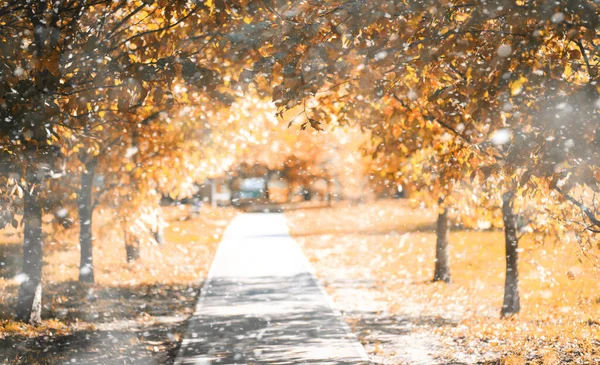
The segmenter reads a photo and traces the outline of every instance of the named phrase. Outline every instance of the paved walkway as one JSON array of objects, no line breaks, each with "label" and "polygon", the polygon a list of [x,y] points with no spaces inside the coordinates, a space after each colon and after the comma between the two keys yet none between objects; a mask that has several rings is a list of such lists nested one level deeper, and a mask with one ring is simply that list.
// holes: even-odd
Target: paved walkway
[{"label": "paved walkway", "polygon": [[175,363],[204,365],[213,364],[368,364],[367,357],[363,349],[339,314],[333,309],[330,299],[317,282],[310,265],[300,249],[289,234],[283,214],[246,213],[235,218],[225,232],[203,288],[194,314],[189,321],[189,328]]}]

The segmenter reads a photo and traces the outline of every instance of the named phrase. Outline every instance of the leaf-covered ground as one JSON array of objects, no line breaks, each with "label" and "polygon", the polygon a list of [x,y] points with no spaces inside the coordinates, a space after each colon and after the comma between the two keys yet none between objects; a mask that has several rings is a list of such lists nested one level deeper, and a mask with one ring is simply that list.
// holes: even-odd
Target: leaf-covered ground
[{"label": "leaf-covered ground", "polygon": [[18,285],[14,279],[20,267],[20,233],[13,231],[4,231],[0,240],[0,364],[167,364],[172,362],[177,351],[181,335],[185,330],[185,320],[193,312],[199,287],[209,268],[221,235],[235,213],[234,209],[216,209],[204,208],[199,216],[190,216],[188,206],[166,207],[165,212],[169,225],[165,230],[165,241],[164,245],[142,246],[140,260],[127,264],[125,248],[120,233],[116,232],[108,214],[99,214],[94,249],[96,285],[81,285],[77,282],[79,258],[76,229],[46,237],[44,261],[44,296],[43,323],[39,326],[29,326],[12,320]]},{"label": "leaf-covered ground", "polygon": [[435,212],[426,210],[412,210],[405,200],[390,200],[355,206],[337,206],[333,208],[294,210],[286,213],[291,231],[316,269],[318,275],[357,334],[374,362],[380,364],[425,363],[554,364],[572,363],[583,364],[600,363],[600,302],[598,270],[587,258],[581,256],[581,250],[575,243],[557,242],[547,238],[545,245],[536,245],[529,236],[521,240],[520,283],[522,311],[518,317],[500,320],[505,267],[503,233],[499,231],[452,231],[450,238],[452,284],[432,283],[435,241]]}]

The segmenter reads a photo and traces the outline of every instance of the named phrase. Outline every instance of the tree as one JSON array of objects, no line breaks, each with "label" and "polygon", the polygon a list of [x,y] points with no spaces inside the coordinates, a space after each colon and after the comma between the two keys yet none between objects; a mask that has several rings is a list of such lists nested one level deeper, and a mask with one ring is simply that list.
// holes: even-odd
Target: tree
[{"label": "tree", "polygon": [[[62,1],[43,1],[29,2],[10,1],[0,8],[2,46],[0,95],[3,105],[1,116],[6,121],[0,133],[5,157],[17,161],[19,165],[2,178],[9,180],[8,191],[23,195],[25,230],[23,280],[19,291],[18,318],[32,323],[39,322],[41,309],[42,223],[39,218],[52,200],[47,187],[48,178],[62,175],[61,156],[68,157],[82,150],[79,190],[80,216],[83,228],[81,234],[83,280],[91,281],[91,218],[93,207],[89,192],[95,171],[97,155],[103,146],[95,146],[93,134],[105,125],[129,114],[145,114],[142,109],[148,110],[145,101],[152,89],[154,101],[169,93],[175,79],[193,83],[204,91],[212,91],[220,81],[215,71],[197,65],[206,59],[201,52],[211,38],[211,32],[224,20],[222,15],[214,16],[210,9],[194,2]],[[174,105],[174,97],[166,97],[164,104]],[[207,49],[208,59],[217,59]],[[3,194],[19,203],[11,194]],[[67,138],[77,136],[75,142]]]},{"label": "tree", "polygon": [[[312,125],[329,121],[326,110],[338,109],[337,117],[356,121],[365,104],[384,97],[384,105],[394,98],[443,127],[440,137],[446,134],[469,151],[468,158],[461,158],[455,173],[475,181],[494,181],[484,189],[474,189],[491,201],[506,201],[498,196],[541,197],[555,201],[554,212],[560,212],[560,195],[584,213],[584,219],[578,223],[589,233],[597,230],[597,218],[589,207],[594,199],[589,193],[577,199],[560,186],[591,191],[597,188],[596,166],[588,157],[597,153],[596,141],[598,98],[597,77],[598,51],[595,45],[600,12],[597,4],[585,0],[560,3],[540,0],[525,2],[491,1],[479,5],[463,1],[404,3],[400,2],[338,3],[305,4],[292,14],[280,13],[275,5],[269,7],[271,27],[282,29],[284,34],[268,40],[272,48],[261,50],[262,58],[274,56],[269,62],[260,62],[275,71],[274,100],[283,111],[312,99],[327,100],[308,112]],[[516,247],[511,212],[506,217],[507,269],[516,266],[516,256],[510,252]],[[550,122],[557,107],[568,112],[570,119],[557,124]],[[508,280],[506,298],[515,298],[516,280]],[[436,167],[442,170],[445,159],[436,158]],[[518,311],[518,306],[513,305],[502,314]],[[372,126],[386,121],[368,121]],[[416,129],[422,128],[428,124],[417,124]],[[549,227],[535,227],[547,232]],[[514,269],[507,278],[518,273]]]},{"label": "tree", "polygon": [[60,123],[60,96],[62,84],[56,72],[59,68],[60,58],[61,37],[74,37],[74,29],[71,21],[76,15],[78,9],[70,9],[55,7],[44,1],[34,3],[8,2],[0,10],[0,17],[4,20],[1,34],[3,50],[0,62],[2,67],[1,96],[3,107],[0,113],[5,122],[0,135],[5,151],[14,156],[20,165],[13,170],[14,175],[8,178],[23,191],[24,217],[23,272],[17,305],[17,318],[32,323],[40,322],[41,317],[42,228],[42,216],[47,195],[46,186],[47,179],[53,175],[58,155],[56,125]]},{"label": "tree", "polygon": [[[515,218],[526,201],[537,207],[537,214],[551,216],[583,231],[578,236],[582,243],[592,243],[600,226],[595,206],[600,172],[596,157],[599,153],[598,33],[600,9],[589,0],[557,2],[545,0],[511,2],[500,0],[475,3],[459,0],[448,2],[299,2],[289,11],[289,1],[252,2],[242,1],[48,1],[31,2],[8,1],[0,7],[0,104],[0,118],[6,122],[0,126],[2,199],[12,208],[3,210],[1,224],[18,224],[16,212],[23,205],[25,233],[23,279],[19,297],[19,318],[33,323],[41,319],[42,213],[55,210],[59,195],[55,189],[57,180],[68,181],[77,172],[77,204],[81,222],[82,281],[93,281],[91,221],[95,204],[102,200],[116,209],[143,217],[162,189],[178,196],[222,160],[224,166],[242,162],[244,153],[253,152],[246,162],[263,160],[269,168],[283,164],[292,156],[299,161],[314,161],[314,175],[322,174],[333,152],[318,147],[321,136],[310,133],[288,139],[274,156],[251,147],[267,144],[271,135],[281,137],[270,117],[243,129],[250,115],[248,100],[237,103],[244,118],[235,115],[221,134],[208,120],[220,103],[230,105],[246,93],[255,93],[259,101],[271,94],[278,115],[303,129],[356,129],[370,137],[382,173],[427,182],[431,189],[423,199],[433,206],[442,197],[439,228],[440,248],[446,247],[447,207],[459,205],[463,189],[488,203],[492,216],[503,213],[507,247],[507,314],[518,312],[517,239]],[[530,226],[542,232],[563,232],[566,226],[545,224],[534,218]],[[171,178],[181,167],[193,174],[186,178]],[[326,174],[339,177],[342,171],[329,164]],[[350,153],[347,160],[362,166],[363,160]],[[427,161],[426,169],[417,169],[416,160]],[[347,185],[360,186],[354,177],[347,179]],[[233,154],[234,158],[222,158],[224,150]],[[445,250],[439,249],[441,267]],[[183,112],[175,123],[170,117]],[[193,115],[191,123],[180,121]],[[461,207],[471,211],[474,203]]]}]

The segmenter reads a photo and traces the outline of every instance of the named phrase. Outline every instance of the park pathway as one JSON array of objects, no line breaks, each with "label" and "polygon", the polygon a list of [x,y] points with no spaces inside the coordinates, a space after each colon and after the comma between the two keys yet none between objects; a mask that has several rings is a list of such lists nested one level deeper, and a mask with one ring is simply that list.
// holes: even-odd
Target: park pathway
[{"label": "park pathway", "polygon": [[202,365],[225,364],[369,364],[364,350],[340,315],[332,306],[330,299],[318,283],[306,258],[289,234],[284,216],[280,213],[246,213],[235,218],[227,229],[220,244],[206,281],[203,286],[195,312],[189,321],[189,326],[176,361],[175,365],[192,364]]}]

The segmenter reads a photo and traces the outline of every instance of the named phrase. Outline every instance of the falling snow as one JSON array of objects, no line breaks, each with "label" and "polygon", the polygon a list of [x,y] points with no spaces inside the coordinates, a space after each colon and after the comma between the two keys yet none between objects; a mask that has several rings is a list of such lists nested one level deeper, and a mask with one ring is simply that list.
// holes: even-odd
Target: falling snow
[{"label": "falling snow", "polygon": [[58,1],[7,1],[0,9],[0,313],[0,363],[15,364],[345,363],[350,364],[535,364],[600,363],[597,278],[600,270],[600,159],[599,8],[595,1],[316,1]]}]

